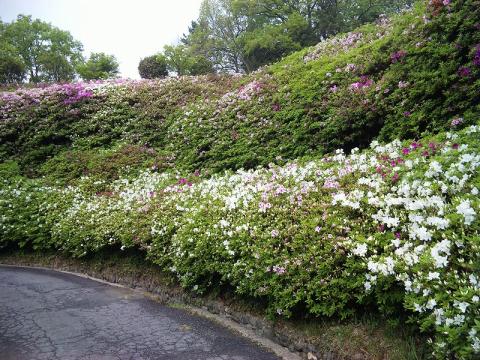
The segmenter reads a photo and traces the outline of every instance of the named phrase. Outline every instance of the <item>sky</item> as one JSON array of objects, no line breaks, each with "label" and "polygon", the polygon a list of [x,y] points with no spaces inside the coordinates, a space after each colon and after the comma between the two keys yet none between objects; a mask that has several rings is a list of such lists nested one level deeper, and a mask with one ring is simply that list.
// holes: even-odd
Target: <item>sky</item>
[{"label": "sky", "polygon": [[201,0],[86,0],[0,0],[0,18],[5,22],[10,22],[16,18],[18,14],[31,15],[35,18],[48,22],[59,28],[70,32],[75,39],[80,41],[84,47],[84,54],[87,58],[91,52],[102,52],[115,55],[120,65],[121,77],[139,78],[137,67],[141,58],[157,53],[167,44],[174,44],[178,42],[182,34],[187,32],[191,21],[198,18]]}]

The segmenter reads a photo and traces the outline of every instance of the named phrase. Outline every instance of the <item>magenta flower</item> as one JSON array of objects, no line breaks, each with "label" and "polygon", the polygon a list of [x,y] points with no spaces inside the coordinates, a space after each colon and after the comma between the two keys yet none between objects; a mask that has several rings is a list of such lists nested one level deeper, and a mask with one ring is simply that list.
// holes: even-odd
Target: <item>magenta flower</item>
[{"label": "magenta flower", "polygon": [[373,81],[367,77],[366,76],[362,76],[359,82],[352,83],[350,86],[350,89],[355,91],[370,87],[373,83]]},{"label": "magenta flower", "polygon": [[455,150],[459,148],[459,144],[458,143],[454,143],[453,145],[452,143],[452,148],[455,149]]},{"label": "magenta flower", "polygon": [[408,148],[404,148],[403,147],[402,152],[404,155],[408,155],[410,153],[410,149]]},{"label": "magenta flower", "polygon": [[411,143],[410,147],[415,150],[416,149],[421,147],[422,145],[420,143],[416,142],[412,142],[412,145]]},{"label": "magenta flower", "polygon": [[272,111],[277,112],[280,110],[280,105],[277,103],[276,103],[272,105]]},{"label": "magenta flower", "polygon": [[399,174],[397,173],[396,172],[392,178],[392,182],[395,183],[399,180]]},{"label": "magenta flower", "polygon": [[403,113],[405,117],[410,117],[411,116],[411,112],[410,111],[406,111]]},{"label": "magenta flower", "polygon": [[394,235],[396,239],[400,239],[401,237],[401,233],[400,232],[396,232]]}]

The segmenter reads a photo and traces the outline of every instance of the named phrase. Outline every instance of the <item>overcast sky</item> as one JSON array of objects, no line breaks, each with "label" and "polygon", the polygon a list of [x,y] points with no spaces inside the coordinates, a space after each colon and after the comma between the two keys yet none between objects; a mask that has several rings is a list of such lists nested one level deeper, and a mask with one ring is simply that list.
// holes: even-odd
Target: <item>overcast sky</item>
[{"label": "overcast sky", "polygon": [[137,67],[141,58],[151,55],[161,50],[165,44],[177,43],[182,34],[187,32],[191,21],[197,19],[201,0],[66,0],[0,0],[0,18],[5,22],[10,22],[16,18],[18,14],[32,15],[61,29],[69,31],[75,39],[80,41],[84,46],[86,58],[92,52],[102,52],[115,55],[120,64],[121,77],[139,78]]}]

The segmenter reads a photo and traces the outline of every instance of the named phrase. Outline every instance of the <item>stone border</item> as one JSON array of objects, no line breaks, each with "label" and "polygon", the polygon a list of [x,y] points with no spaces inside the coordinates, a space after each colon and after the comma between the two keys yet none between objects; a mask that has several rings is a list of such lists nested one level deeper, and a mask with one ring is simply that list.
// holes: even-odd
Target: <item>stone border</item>
[{"label": "stone border", "polygon": [[[37,266],[40,264],[27,260],[23,262],[7,256],[1,259],[0,265],[5,266],[52,270],[90,279],[99,282],[113,286],[131,289],[166,305],[173,306],[179,305],[186,310],[192,313],[206,318],[230,329],[242,336],[271,351],[282,359],[287,360],[298,360],[302,359],[315,360],[344,360],[345,358],[332,352],[320,352],[298,334],[292,334],[275,327],[273,322],[252,314],[235,310],[227,306],[219,300],[210,300],[188,294],[180,288],[170,287],[156,283],[150,278],[150,282],[132,277],[119,277],[115,273],[104,271],[98,271],[85,264],[72,264],[73,258],[68,265],[58,261],[51,263],[47,266]],[[355,356],[351,359],[365,359]]]}]

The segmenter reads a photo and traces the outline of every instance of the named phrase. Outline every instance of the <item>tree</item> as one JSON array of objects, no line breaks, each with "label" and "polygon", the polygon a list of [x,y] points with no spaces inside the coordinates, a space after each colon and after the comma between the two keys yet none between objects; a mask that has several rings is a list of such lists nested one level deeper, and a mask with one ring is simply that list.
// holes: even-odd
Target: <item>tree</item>
[{"label": "tree", "polygon": [[26,67],[22,59],[19,55],[14,46],[7,42],[4,33],[7,25],[0,21],[0,84],[22,82],[25,78]]},{"label": "tree", "polygon": [[164,53],[167,63],[167,69],[172,72],[173,72],[180,76],[185,75],[200,75],[214,72],[212,63],[205,57],[201,55],[197,55],[193,54],[190,48],[183,44],[179,44],[177,45],[166,45],[164,48]]},{"label": "tree", "polygon": [[4,43],[0,43],[0,84],[13,83],[17,83],[21,82],[25,79],[26,75],[26,68],[22,60],[16,53],[14,48],[10,44]]},{"label": "tree", "polygon": [[238,11],[233,0],[204,0],[201,5],[199,23],[204,24],[204,28],[208,31],[210,51],[214,54],[214,67],[221,71],[240,73],[249,70],[243,56],[243,44],[241,40],[241,35],[247,31],[249,22],[248,17]]},{"label": "tree", "polygon": [[112,78],[117,76],[119,72],[119,65],[114,55],[108,55],[104,53],[91,53],[89,59],[84,63],[77,66],[77,70],[79,74],[83,80],[88,80],[105,79]]},{"label": "tree", "polygon": [[[49,24],[38,19],[32,20],[32,16],[19,15],[15,21],[3,25],[2,36],[1,42],[7,43],[21,61],[24,67],[24,74],[23,78],[28,77],[29,81],[33,82],[48,81],[67,81],[72,80],[75,76],[75,67],[82,59],[82,44],[74,39],[69,32],[61,30]],[[17,67],[21,63],[17,61]]]},{"label": "tree", "polygon": [[203,0],[198,20],[192,23],[188,34],[182,38],[182,42],[191,51],[196,54],[200,53],[208,59],[217,71],[236,72],[250,72],[263,65],[273,62],[290,53],[304,47],[313,45],[326,38],[341,32],[349,31],[366,22],[374,21],[380,14],[396,12],[412,4],[414,0]]},{"label": "tree", "polygon": [[167,64],[167,60],[165,56],[161,54],[157,54],[159,55],[154,55],[143,58],[140,62],[138,68],[139,73],[142,78],[147,79],[160,78],[164,77],[168,75]]}]

